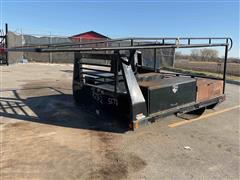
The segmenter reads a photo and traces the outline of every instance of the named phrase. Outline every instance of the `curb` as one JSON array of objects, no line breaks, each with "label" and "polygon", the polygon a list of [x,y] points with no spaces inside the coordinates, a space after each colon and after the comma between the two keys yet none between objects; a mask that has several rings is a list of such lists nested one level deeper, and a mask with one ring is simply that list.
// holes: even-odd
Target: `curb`
[{"label": "curb", "polygon": [[228,80],[226,80],[227,83],[236,85],[240,85],[240,81]]}]

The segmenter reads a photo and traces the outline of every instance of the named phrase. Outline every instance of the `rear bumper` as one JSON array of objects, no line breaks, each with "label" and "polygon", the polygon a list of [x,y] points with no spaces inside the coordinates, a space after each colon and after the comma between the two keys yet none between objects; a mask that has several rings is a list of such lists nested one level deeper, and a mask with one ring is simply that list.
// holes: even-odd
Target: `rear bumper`
[{"label": "rear bumper", "polygon": [[175,107],[167,110],[158,112],[150,115],[144,118],[137,120],[134,121],[130,123],[129,127],[133,130],[137,129],[150,123],[152,123],[159,119],[160,118],[164,117],[178,113],[185,113],[198,109],[209,106],[213,104],[218,104],[222,102],[226,99],[226,97],[225,95],[221,95],[221,96],[215,98],[207,101],[205,101],[198,103],[191,103],[180,106]]}]

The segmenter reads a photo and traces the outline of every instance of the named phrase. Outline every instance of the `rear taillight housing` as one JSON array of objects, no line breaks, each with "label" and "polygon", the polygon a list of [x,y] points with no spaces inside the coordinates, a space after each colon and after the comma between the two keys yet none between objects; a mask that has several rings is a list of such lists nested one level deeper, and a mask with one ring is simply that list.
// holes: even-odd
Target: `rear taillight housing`
[{"label": "rear taillight housing", "polygon": [[2,54],[6,53],[6,49],[1,47],[0,48],[0,54]]}]

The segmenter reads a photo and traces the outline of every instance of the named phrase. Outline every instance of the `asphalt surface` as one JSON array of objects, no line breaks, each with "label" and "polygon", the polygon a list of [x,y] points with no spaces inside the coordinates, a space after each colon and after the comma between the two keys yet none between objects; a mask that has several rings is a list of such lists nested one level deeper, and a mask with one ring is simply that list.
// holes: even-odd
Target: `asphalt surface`
[{"label": "asphalt surface", "polygon": [[7,67],[1,67],[0,122],[0,138],[1,148],[0,171],[0,179],[103,179],[154,179],[239,179],[240,164],[239,133],[240,98],[239,94],[240,86],[227,84],[226,93],[228,99],[213,110],[207,110],[203,116],[192,121],[188,121],[172,116],[163,119],[133,132],[122,129],[118,122],[113,119],[109,120],[100,119],[93,113],[88,113],[83,109],[74,105],[71,92],[72,72],[72,65],[20,64]]}]

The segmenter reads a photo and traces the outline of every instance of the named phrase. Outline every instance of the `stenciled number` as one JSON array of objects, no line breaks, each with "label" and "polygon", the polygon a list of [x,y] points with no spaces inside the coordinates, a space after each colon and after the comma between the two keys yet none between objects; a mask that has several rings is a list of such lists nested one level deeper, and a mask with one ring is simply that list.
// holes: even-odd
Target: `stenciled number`
[{"label": "stenciled number", "polygon": [[108,104],[118,106],[118,100],[115,98],[108,98]]},{"label": "stenciled number", "polygon": [[102,105],[103,103],[103,98],[100,92],[99,90],[99,93],[96,89],[92,89],[92,94],[93,100],[94,98],[97,102],[98,100]]}]

